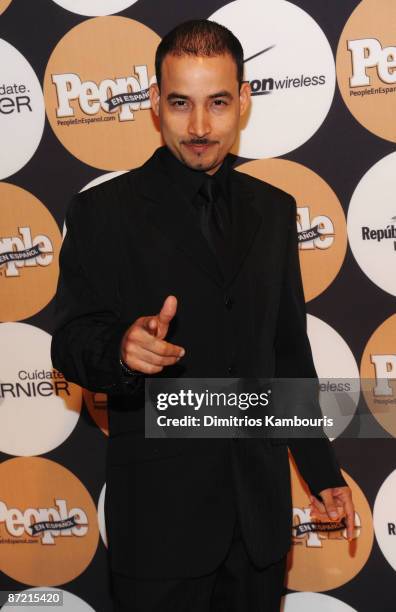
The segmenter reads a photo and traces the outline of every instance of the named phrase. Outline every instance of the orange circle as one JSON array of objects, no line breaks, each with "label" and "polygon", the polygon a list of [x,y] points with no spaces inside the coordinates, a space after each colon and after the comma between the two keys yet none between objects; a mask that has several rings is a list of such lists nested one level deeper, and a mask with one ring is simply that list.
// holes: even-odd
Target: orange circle
[{"label": "orange circle", "polygon": [[[4,322],[22,320],[34,315],[47,305],[55,294],[58,276],[58,257],[61,244],[61,235],[57,224],[48,209],[32,194],[17,186],[2,182],[0,186],[0,284],[2,298],[0,302],[0,320]],[[41,253],[37,256],[37,251],[31,250],[38,247]]]},{"label": "orange circle", "polygon": [[360,370],[362,390],[368,407],[378,422],[387,432],[396,438],[396,313],[383,322],[374,332],[367,343],[362,356]]},{"label": "orange circle", "polygon": [[396,41],[395,25],[396,21],[396,4],[390,1],[379,3],[374,0],[363,0],[352,13],[344,28],[339,41],[336,64],[339,89],[347,107],[360,124],[373,133],[385,139],[396,142],[395,106],[396,102],[396,82],[395,67],[393,66]]},{"label": "orange circle", "polygon": [[[71,29],[59,42],[52,53],[47,65],[44,80],[44,95],[48,119],[55,134],[68,151],[80,160],[94,167],[106,170],[126,170],[141,165],[161,143],[161,136],[155,125],[150,107],[133,110],[130,104],[121,104],[111,111],[105,100],[116,95],[138,93],[140,87],[146,90],[154,74],[154,61],[155,51],[160,39],[151,29],[141,23],[125,17],[111,16],[88,19]],[[146,107],[150,103],[143,100],[140,104]]]},{"label": "orange circle", "polygon": [[[1,497],[0,502],[0,570],[10,577],[25,584],[54,586],[69,582],[81,574],[90,563],[97,549],[99,535],[96,508],[91,496],[75,475],[61,465],[43,458],[31,457],[10,459],[0,464]],[[37,534],[31,534],[32,523]],[[73,527],[68,527],[70,521]]]},{"label": "orange circle", "polygon": [[[293,509],[293,528],[292,547],[288,557],[287,588],[298,591],[325,591],[336,588],[348,582],[358,574],[367,562],[372,549],[374,537],[372,516],[369,504],[360,487],[349,475],[342,470],[342,474],[352,491],[352,497],[355,508],[355,524],[354,537],[349,545],[346,535],[346,529],[334,531],[327,530],[323,527],[321,531],[315,531],[312,527],[313,522],[310,517],[309,500],[309,492],[291,459],[291,474]],[[301,529],[297,536],[297,528]]]},{"label": "orange circle", "polygon": [[0,14],[2,14],[8,7],[11,4],[12,0],[0,0]]},{"label": "orange circle", "polygon": [[345,216],[341,205],[335,193],[325,181],[311,170],[300,164],[282,159],[264,159],[248,162],[241,165],[236,169],[241,171],[273,185],[293,195],[296,199],[298,216],[297,221],[299,236],[308,238],[308,231],[318,226],[322,234],[314,240],[301,240],[299,244],[300,262],[304,288],[305,300],[310,301],[326,290],[336,277],[341,267],[345,257],[347,245],[347,232]]}]

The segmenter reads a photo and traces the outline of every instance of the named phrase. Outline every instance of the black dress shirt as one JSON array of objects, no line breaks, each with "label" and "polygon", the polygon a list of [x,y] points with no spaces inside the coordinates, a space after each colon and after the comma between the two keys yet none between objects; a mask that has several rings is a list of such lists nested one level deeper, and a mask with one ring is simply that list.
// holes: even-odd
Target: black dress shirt
[{"label": "black dress shirt", "polygon": [[[198,206],[199,191],[206,177],[206,172],[192,169],[177,159],[169,149],[168,147],[164,146],[160,148],[161,160],[168,175],[174,183],[193,206],[196,211]],[[228,220],[229,227],[231,228],[232,219],[231,212],[230,173],[232,159],[232,155],[227,155],[219,169],[212,176],[216,181],[222,197],[219,200],[218,205],[222,208],[221,212]]]}]

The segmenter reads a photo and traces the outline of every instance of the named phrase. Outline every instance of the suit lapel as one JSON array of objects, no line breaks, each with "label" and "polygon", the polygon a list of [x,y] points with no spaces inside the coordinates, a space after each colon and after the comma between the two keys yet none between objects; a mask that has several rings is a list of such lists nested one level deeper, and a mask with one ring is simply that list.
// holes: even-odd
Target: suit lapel
[{"label": "suit lapel", "polygon": [[239,272],[247,255],[253,243],[262,222],[262,217],[256,210],[252,204],[254,197],[254,193],[247,185],[243,175],[236,171],[231,171],[231,192],[232,226],[232,255],[229,275],[226,281],[226,285],[230,284]]},{"label": "suit lapel", "polygon": [[232,254],[225,279],[214,254],[207,243],[200,230],[191,203],[184,197],[182,192],[169,178],[163,168],[157,151],[141,169],[137,178],[137,187],[141,195],[150,201],[150,205],[146,211],[146,218],[171,240],[173,244],[200,267],[219,286],[223,288],[228,285],[237,275],[252,244],[262,221],[261,217],[252,205],[253,193],[246,186],[243,175],[231,170],[232,244]]},{"label": "suit lapel", "polygon": [[184,196],[181,190],[169,178],[163,168],[157,151],[142,168],[139,174],[138,187],[141,195],[150,201],[151,205],[147,208],[146,215],[147,220],[170,239],[175,247],[179,249],[210,276],[215,283],[222,286],[223,282],[221,272],[215,256],[207,244],[198,226],[191,203]]}]

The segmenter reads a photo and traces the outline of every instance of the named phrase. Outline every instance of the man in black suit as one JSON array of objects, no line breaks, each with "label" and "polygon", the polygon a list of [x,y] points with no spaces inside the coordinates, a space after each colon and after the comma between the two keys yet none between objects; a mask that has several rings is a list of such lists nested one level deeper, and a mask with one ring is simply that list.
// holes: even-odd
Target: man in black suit
[{"label": "man in black suit", "polygon": [[313,509],[327,519],[346,515],[348,537],[352,538],[354,510],[350,490],[343,478],[328,439],[166,439],[144,438],[144,377],[316,378],[306,327],[306,317],[296,238],[296,202],[290,194],[231,169],[234,158],[228,154],[238,134],[240,117],[248,110],[250,86],[242,80],[243,52],[239,41],[225,27],[200,19],[179,25],[162,40],[156,54],[157,83],[150,88],[152,110],[159,119],[165,144],[143,166],[75,196],[67,212],[67,231],[60,257],[60,277],[57,295],[57,326],[52,345],[53,363],[67,378],[87,388],[108,393],[109,435],[107,467],[106,520],[115,603],[117,611],[206,612],[212,611],[265,612],[279,610],[287,554],[291,541],[292,514],[288,446],[312,494]]}]

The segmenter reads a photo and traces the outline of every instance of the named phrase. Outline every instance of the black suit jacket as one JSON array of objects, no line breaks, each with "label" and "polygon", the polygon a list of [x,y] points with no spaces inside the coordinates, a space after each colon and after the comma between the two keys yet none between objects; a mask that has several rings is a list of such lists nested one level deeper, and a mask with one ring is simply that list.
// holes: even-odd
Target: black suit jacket
[{"label": "black suit jacket", "polygon": [[296,203],[292,196],[268,184],[238,172],[231,171],[234,254],[229,276],[223,281],[216,261],[197,225],[192,206],[164,172],[157,152],[141,167],[75,196],[66,214],[67,232],[60,255],[60,276],[56,300],[57,323],[52,345],[52,362],[69,380],[89,389],[108,393],[110,431],[107,462],[106,521],[109,539],[111,567],[116,571],[133,576],[170,578],[200,575],[214,570],[226,555],[237,514],[251,560],[262,568],[286,554],[291,544],[292,513],[288,446],[311,492],[346,484],[328,439],[239,440],[223,439],[144,439],[144,394],[119,368],[120,341],[127,328],[140,316],[158,313],[165,297],[173,293],[178,299],[177,313],[169,328],[168,340],[186,348],[186,354],[177,365],[165,368],[159,376],[184,377],[316,377],[306,329],[306,315],[298,257],[296,230]]}]

